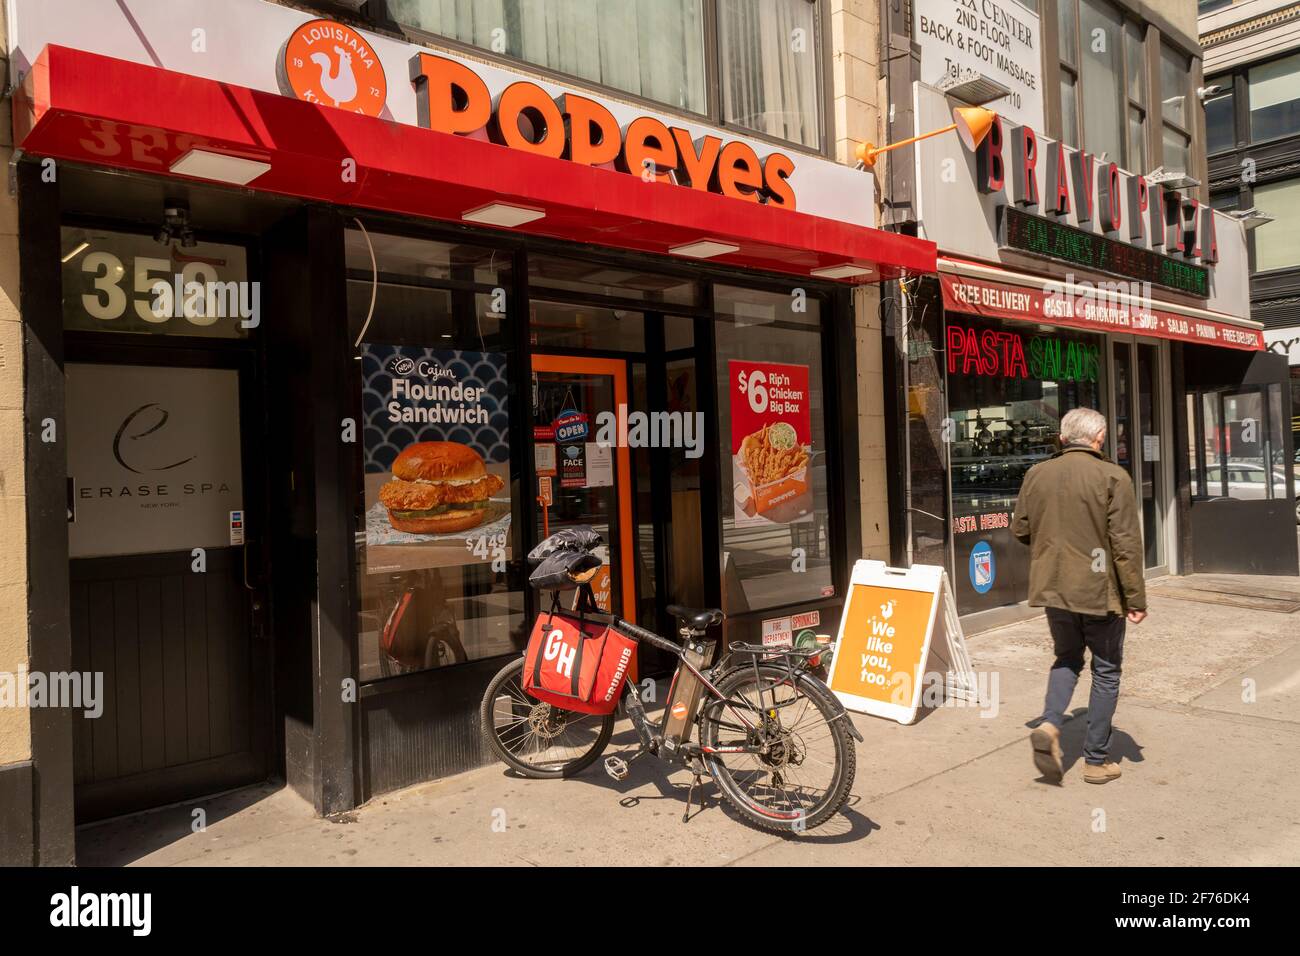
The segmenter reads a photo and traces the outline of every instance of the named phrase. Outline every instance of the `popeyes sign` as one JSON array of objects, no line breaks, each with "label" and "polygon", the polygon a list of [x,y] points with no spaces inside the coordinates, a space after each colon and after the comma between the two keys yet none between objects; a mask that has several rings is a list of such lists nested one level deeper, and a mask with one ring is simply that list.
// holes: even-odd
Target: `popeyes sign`
[{"label": "popeyes sign", "polygon": [[762,157],[750,143],[712,135],[694,136],[687,130],[651,116],[638,116],[623,127],[607,107],[593,99],[568,92],[554,98],[538,84],[524,80],[514,81],[493,98],[485,81],[466,63],[428,52],[419,52],[409,61],[417,96],[419,125],[440,132],[485,138],[513,149],[586,165],[612,168],[660,182],[669,182],[746,201],[794,209],[797,201],[789,180],[795,162],[776,150]]},{"label": "popeyes sign", "polygon": [[[720,129],[698,115],[675,113],[671,103],[660,108],[613,92],[585,89],[581,78],[557,79],[530,74],[526,65],[481,51],[466,54],[422,45],[306,13],[299,4],[245,0],[222,0],[220,23],[211,19],[212,0],[133,0],[129,5],[95,0],[5,0],[11,11],[6,35],[10,85],[18,85],[47,46],[55,45],[293,98],[394,123],[498,143],[504,147],[718,195],[858,226],[876,222],[874,179],[833,160],[772,144],[736,128]],[[204,55],[195,56],[195,34],[180,24],[206,24]]]}]

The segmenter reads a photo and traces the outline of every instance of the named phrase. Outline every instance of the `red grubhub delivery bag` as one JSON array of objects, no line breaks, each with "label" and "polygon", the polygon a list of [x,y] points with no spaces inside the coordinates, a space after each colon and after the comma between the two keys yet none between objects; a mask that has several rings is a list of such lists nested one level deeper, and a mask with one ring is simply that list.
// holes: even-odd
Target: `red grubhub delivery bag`
[{"label": "red grubhub delivery bag", "polygon": [[636,642],[606,625],[574,615],[554,611],[538,615],[527,646],[523,677],[523,689],[531,696],[564,710],[603,715],[614,712],[636,650]]}]

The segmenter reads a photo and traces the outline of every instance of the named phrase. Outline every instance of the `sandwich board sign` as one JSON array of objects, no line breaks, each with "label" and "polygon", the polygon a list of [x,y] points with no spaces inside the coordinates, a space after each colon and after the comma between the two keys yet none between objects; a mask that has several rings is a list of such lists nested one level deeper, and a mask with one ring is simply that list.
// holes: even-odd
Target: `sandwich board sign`
[{"label": "sandwich board sign", "polygon": [[880,561],[859,560],[854,567],[828,683],[846,709],[892,719],[907,725],[915,720],[926,675],[941,666],[945,675],[945,696],[976,700],[975,680],[964,643],[951,587],[942,566],[916,565],[908,569],[890,568]]}]

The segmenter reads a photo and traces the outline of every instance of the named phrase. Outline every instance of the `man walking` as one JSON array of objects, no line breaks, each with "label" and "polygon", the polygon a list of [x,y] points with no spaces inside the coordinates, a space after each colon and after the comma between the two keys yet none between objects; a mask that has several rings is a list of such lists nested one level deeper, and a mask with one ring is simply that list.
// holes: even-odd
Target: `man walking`
[{"label": "man walking", "polygon": [[1030,546],[1029,605],[1044,607],[1055,650],[1041,722],[1031,735],[1035,767],[1050,781],[1059,782],[1063,775],[1060,730],[1083,664],[1085,648],[1091,653],[1092,680],[1084,752],[1084,780],[1101,785],[1121,776],[1120,768],[1108,757],[1112,720],[1118,697],[1126,622],[1139,623],[1146,617],[1142,546],[1133,481],[1128,472],[1102,456],[1107,427],[1105,417],[1093,409],[1075,408],[1060,421],[1061,453],[1030,468],[1023,482],[1011,528],[1018,539]]}]

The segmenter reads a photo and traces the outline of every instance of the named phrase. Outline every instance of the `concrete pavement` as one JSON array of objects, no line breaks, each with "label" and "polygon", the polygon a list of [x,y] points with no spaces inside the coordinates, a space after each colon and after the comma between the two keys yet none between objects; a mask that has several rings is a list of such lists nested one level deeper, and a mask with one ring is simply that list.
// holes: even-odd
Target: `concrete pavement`
[{"label": "concrete pavement", "polygon": [[[912,727],[855,715],[862,734],[854,793],[846,812],[810,835],[784,838],[756,832],[736,820],[707,783],[704,809],[682,824],[688,773],[672,773],[648,756],[634,762],[628,779],[615,784],[597,766],[568,781],[523,781],[495,765],[381,797],[336,820],[315,819],[309,806],[287,790],[265,786],[79,830],[78,859],[84,865],[527,865],[570,864],[675,865],[1070,864],[1099,865],[1298,864],[1300,856],[1300,615],[1217,604],[1215,591],[1300,595],[1296,578],[1216,578],[1167,579],[1170,590],[1201,589],[1201,601],[1163,596],[1161,582],[1150,588],[1151,618],[1129,631],[1113,749],[1125,777],[1104,787],[1084,784],[1079,761],[1089,686],[1085,671],[1063,737],[1068,771],[1061,787],[1040,783],[1030,761],[1027,726],[1039,713],[1051,651],[1041,617],[968,638],[974,666],[998,676],[996,716],[965,706],[929,711]],[[610,752],[632,751],[633,731],[622,721]],[[191,832],[195,807],[206,813],[206,830]]]}]

